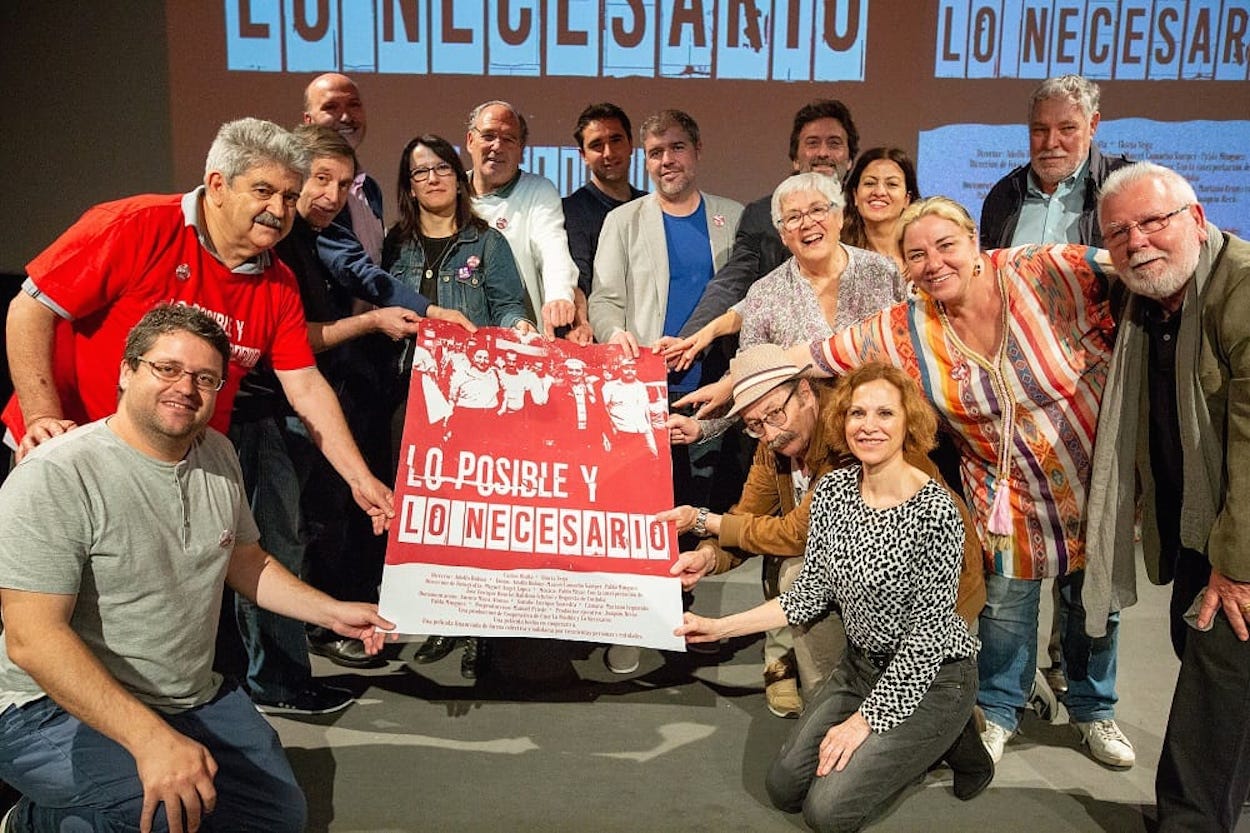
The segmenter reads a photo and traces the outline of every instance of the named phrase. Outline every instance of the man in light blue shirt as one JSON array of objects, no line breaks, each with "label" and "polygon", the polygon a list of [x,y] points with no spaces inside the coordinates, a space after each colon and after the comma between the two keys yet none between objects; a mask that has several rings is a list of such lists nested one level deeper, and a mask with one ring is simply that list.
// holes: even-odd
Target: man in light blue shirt
[{"label": "man in light blue shirt", "polygon": [[1001,248],[1028,243],[1074,243],[1102,246],[1095,203],[1098,190],[1108,174],[1129,162],[1124,156],[1104,157],[1093,140],[1100,120],[1100,89],[1095,83],[1078,75],[1066,75],[1045,80],[1031,95],[1029,109],[1030,162],[1010,172],[992,187],[982,207],[980,230],[982,248]]}]

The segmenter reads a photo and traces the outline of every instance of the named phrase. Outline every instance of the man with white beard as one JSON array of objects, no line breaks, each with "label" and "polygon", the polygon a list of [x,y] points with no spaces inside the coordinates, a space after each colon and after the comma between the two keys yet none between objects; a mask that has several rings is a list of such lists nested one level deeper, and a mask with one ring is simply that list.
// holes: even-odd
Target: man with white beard
[{"label": "man with white beard", "polygon": [[1088,515],[1103,522],[1089,525],[1084,600],[1088,635],[1097,638],[1108,613],[1135,603],[1135,530],[1151,582],[1172,582],[1171,638],[1181,666],[1155,781],[1160,833],[1235,829],[1250,785],[1250,608],[1250,355],[1250,244],[1209,224],[1191,185],[1173,170],[1144,161],[1122,169],[1107,178],[1099,197],[1101,232],[1121,280],[1130,293],[1119,327],[1101,407],[1088,501]]}]

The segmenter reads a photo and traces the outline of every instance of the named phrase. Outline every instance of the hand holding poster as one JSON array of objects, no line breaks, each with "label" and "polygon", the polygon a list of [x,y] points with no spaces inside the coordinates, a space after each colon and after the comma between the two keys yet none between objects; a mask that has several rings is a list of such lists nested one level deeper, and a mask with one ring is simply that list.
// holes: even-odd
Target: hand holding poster
[{"label": "hand holding poster", "polygon": [[681,620],[680,584],[668,574],[677,549],[673,526],[654,520],[657,513],[672,506],[671,464],[664,422],[668,410],[663,360],[648,353],[629,361],[615,345],[579,347],[565,341],[526,340],[507,329],[487,328],[475,332],[429,320],[416,344],[396,485],[397,515],[391,527],[379,609],[405,633],[456,635],[549,637],[684,650],[684,641],[671,635]]}]

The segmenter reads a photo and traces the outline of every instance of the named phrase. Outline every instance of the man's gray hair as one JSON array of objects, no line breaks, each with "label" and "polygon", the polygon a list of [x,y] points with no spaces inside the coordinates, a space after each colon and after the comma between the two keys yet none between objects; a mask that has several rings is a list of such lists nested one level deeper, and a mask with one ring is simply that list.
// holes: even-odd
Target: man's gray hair
[{"label": "man's gray hair", "polygon": [[832,209],[842,210],[845,204],[841,186],[837,178],[820,172],[812,171],[792,175],[785,180],[774,190],[771,201],[771,214],[773,225],[779,225],[781,221],[781,203],[784,198],[798,193],[817,192],[829,200]]},{"label": "man's gray hair", "polygon": [[310,158],[305,145],[289,131],[272,122],[248,117],[225,123],[220,128],[209,150],[205,165],[205,175],[217,170],[228,182],[256,166],[274,164],[284,167],[305,179],[309,176]]},{"label": "man's gray hair", "polygon": [[1144,181],[1157,179],[1165,183],[1173,195],[1183,203],[1196,204],[1200,202],[1192,186],[1187,179],[1172,169],[1155,163],[1143,161],[1130,164],[1116,170],[1106,178],[1098,194],[1098,206],[1100,213],[1105,200],[1119,193],[1129,186]]},{"label": "man's gray hair", "polygon": [[1091,119],[1095,113],[1099,111],[1100,101],[1100,87],[1094,82],[1074,73],[1047,79],[1033,91],[1029,101],[1028,118],[1032,120],[1035,107],[1042,101],[1054,98],[1066,100],[1080,107],[1087,119]]},{"label": "man's gray hair", "polygon": [[521,112],[510,103],[502,100],[491,100],[479,104],[470,111],[466,126],[467,131],[476,129],[476,124],[482,112],[486,109],[493,106],[501,107],[509,111],[517,120],[520,132],[520,142],[522,147],[526,147],[528,140],[528,124]]}]

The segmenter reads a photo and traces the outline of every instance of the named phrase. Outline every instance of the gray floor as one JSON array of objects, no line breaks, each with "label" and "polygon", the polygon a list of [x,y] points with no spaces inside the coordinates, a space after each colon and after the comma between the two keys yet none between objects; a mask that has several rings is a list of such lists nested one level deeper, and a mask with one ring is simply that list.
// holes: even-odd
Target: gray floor
[{"label": "gray floor", "polygon": [[[499,652],[507,680],[528,679],[523,685],[486,682],[473,687],[459,678],[459,653],[415,673],[403,661],[416,647],[405,644],[387,668],[353,674],[314,657],[316,674],[357,691],[360,702],[341,713],[310,721],[274,720],[310,802],[310,831],[389,833],[393,831],[603,831],[751,831],[756,832],[806,830],[801,820],[772,810],[762,789],[765,769],[793,723],[773,717],[765,709],[760,680],[761,642],[757,638],[727,645],[719,658],[646,652],[638,673],[622,678],[605,671],[600,646],[520,641]],[[940,768],[907,792],[871,829],[878,831],[1144,831],[1153,815],[1153,780],[1177,668],[1167,637],[1166,590],[1143,586],[1142,601],[1124,614],[1119,662],[1119,724],[1137,747],[1137,765],[1129,771],[1113,771],[1088,758],[1064,712],[1054,726],[1031,720],[1008,746],[991,789],[970,803],[959,802],[950,795],[950,771]],[[748,568],[700,584],[696,610],[734,612],[758,602],[758,571]],[[1250,833],[1250,821],[1237,829]]]}]

